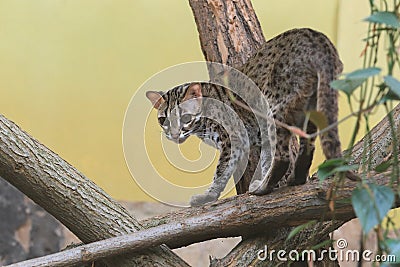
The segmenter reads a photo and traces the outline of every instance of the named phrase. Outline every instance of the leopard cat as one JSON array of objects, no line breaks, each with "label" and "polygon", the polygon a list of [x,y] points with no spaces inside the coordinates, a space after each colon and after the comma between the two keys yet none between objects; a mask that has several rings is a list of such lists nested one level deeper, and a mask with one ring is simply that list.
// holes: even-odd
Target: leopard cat
[{"label": "leopard cat", "polygon": [[[337,123],[338,112],[338,93],[330,87],[330,83],[342,72],[342,65],[335,47],[324,34],[308,28],[288,30],[268,41],[242,66],[238,70],[245,74],[256,84],[268,101],[274,120],[302,128],[305,122],[307,111],[316,110],[324,114],[329,124]],[[260,130],[255,121],[255,116],[247,109],[238,105],[227,92],[226,88],[208,82],[193,82],[177,86],[165,92],[147,91],[146,95],[158,113],[158,121],[167,138],[177,143],[182,143],[191,135],[197,136],[207,143],[212,143],[221,153],[212,184],[204,194],[192,196],[190,204],[196,206],[217,200],[235,170],[250,148],[260,144]],[[275,153],[268,163],[268,171],[263,171],[264,178],[250,183],[249,192],[255,194],[265,194],[272,191],[288,170],[292,163],[291,184],[302,184],[306,182],[311,164],[315,147],[313,139],[299,138],[300,149],[294,163],[290,162],[289,142],[292,135],[289,130],[276,125],[276,140],[270,140],[271,145],[275,146]],[[328,159],[341,157],[341,145],[336,126],[321,136],[321,143],[324,155]],[[233,119],[226,111],[227,107],[233,109],[245,126],[241,128],[237,119]],[[205,103],[205,97],[224,102],[223,108]],[[306,124],[307,133],[312,133],[318,130],[311,121]],[[203,116],[206,110],[214,118]]]}]

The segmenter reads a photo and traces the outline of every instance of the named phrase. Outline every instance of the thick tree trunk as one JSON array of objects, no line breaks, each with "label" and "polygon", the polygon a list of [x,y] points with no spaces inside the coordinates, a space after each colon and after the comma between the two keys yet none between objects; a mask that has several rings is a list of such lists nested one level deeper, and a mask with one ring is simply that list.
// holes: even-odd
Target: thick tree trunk
[{"label": "thick tree trunk", "polygon": [[[234,66],[238,66],[245,62],[260,46],[265,41],[259,24],[252,7],[250,1],[191,1],[191,5],[193,9],[198,26],[202,28],[201,32],[211,31],[209,35],[200,35],[206,38],[201,40],[202,46],[208,60],[216,62],[222,62]],[[247,191],[252,174],[256,166],[249,164],[248,169],[241,182],[237,184],[239,194]],[[259,159],[255,149],[252,159]],[[30,215],[24,218],[29,222]],[[56,222],[53,221],[54,227],[58,227]],[[259,160],[250,160],[251,164]],[[218,19],[213,21],[214,15]],[[218,32],[213,31],[218,28]],[[13,229],[10,233],[15,233]]]},{"label": "thick tree trunk", "polygon": [[[59,220],[85,243],[92,242],[137,231],[143,228],[121,205],[114,201],[102,190],[77,170],[53,152],[23,131],[13,123],[0,114],[0,176],[12,184]],[[187,264],[167,248],[163,246],[150,249],[138,255],[128,255],[121,257],[108,259],[109,266],[142,266],[151,265],[174,266],[187,266]]]},{"label": "thick tree trunk", "polygon": [[[141,225],[121,207],[75,169],[51,151],[22,131],[13,123],[0,115],[0,175],[28,195],[62,222],[86,243],[143,229]],[[189,0],[198,26],[203,51],[207,60],[238,66],[245,62],[258,48],[265,41],[258,22],[249,0],[226,1],[218,0]],[[259,245],[269,242],[273,242],[272,246],[281,249],[289,248],[284,241],[289,228],[278,230],[282,225],[274,225],[266,229],[266,236],[245,240],[224,259],[212,263],[221,266],[237,265],[242,266],[248,265],[250,259],[256,260]],[[107,261],[112,266],[146,266],[150,265],[173,266],[187,266],[184,262],[163,245],[140,253],[111,259]],[[379,142],[376,164],[390,153],[390,132],[386,121],[385,128],[374,129],[372,140]],[[238,194],[246,193],[255,165],[245,171],[244,177],[237,187]],[[236,208],[246,208],[246,203],[251,197],[244,195],[234,198]],[[168,241],[164,241],[174,246],[194,241],[185,238]],[[168,223],[168,218],[151,220],[146,226]],[[294,243],[310,245],[307,234]],[[291,200],[291,188],[281,189],[278,194],[288,193],[286,201]],[[280,217],[288,226],[294,219],[287,214]],[[243,233],[248,235],[255,229],[253,224],[244,227]],[[316,238],[325,238],[331,227],[326,227]],[[198,209],[219,210],[219,206],[212,204]],[[250,162],[258,162],[258,155],[256,150],[250,157]],[[261,208],[247,211],[251,215],[266,211]],[[397,127],[400,119],[398,106],[394,114]],[[269,203],[273,205],[275,199],[270,199],[273,195],[260,197],[255,199],[269,199]],[[241,223],[246,221],[248,217],[236,214]],[[219,226],[206,228],[211,231],[225,226],[219,222]],[[354,150],[360,153],[364,146],[360,145]],[[192,215],[197,209],[188,209],[188,215]],[[335,222],[335,227],[344,221]],[[223,206],[226,200],[218,202]],[[199,218],[203,224],[206,219]],[[171,222],[179,215],[175,214]],[[240,228],[235,228],[231,235]],[[349,217],[338,217],[344,220]],[[266,225],[262,220],[257,222]],[[210,237],[203,236],[198,240]],[[311,184],[299,188],[307,188]],[[189,218],[187,224],[191,226]]]},{"label": "thick tree trunk", "polygon": [[[265,42],[260,25],[249,0],[228,1],[218,0],[188,0],[193,10],[199,33],[202,50],[206,60],[226,64],[235,67],[239,66],[247,61],[250,56]],[[289,251],[292,244],[288,245],[285,239],[291,228],[285,228],[275,232],[278,227],[272,227],[269,231],[269,237],[262,237],[249,239],[245,239],[223,260],[214,262],[213,265],[224,266],[245,266],[250,264],[243,259],[255,259],[260,244],[264,244],[268,241],[273,243],[275,247]],[[238,194],[242,194],[248,191],[248,187],[260,156],[258,149],[251,148],[251,152],[249,156],[249,163],[241,179],[236,185],[236,190]],[[291,147],[292,157],[296,156],[298,149],[298,145],[296,139],[292,138]],[[377,140],[382,141],[378,146],[374,146],[374,149],[388,146],[388,140],[382,140],[380,135],[376,135]],[[326,239],[329,232],[320,231],[315,241]],[[317,266],[338,266],[337,262],[327,262],[317,263]],[[303,245],[308,239],[309,235],[305,233],[298,243]],[[385,157],[375,155],[381,160]],[[360,151],[360,147],[356,147],[355,151]],[[214,75],[211,69],[209,74]],[[391,133],[385,128],[386,133]],[[273,235],[275,239],[268,239],[272,237]],[[387,120],[385,127],[388,127]],[[359,160],[359,153],[356,160]],[[303,266],[308,265],[303,262]],[[319,226],[323,228],[324,224]]]},{"label": "thick tree trunk", "polygon": [[[189,0],[197,26],[202,50],[206,61],[219,63],[234,67],[238,67],[244,64],[265,42],[261,27],[250,0],[227,1],[221,0]],[[240,180],[236,184],[236,190],[239,195],[248,191],[249,185],[260,157],[260,149],[257,147],[251,147],[250,153],[247,167]],[[298,149],[296,138],[293,138],[291,144],[292,153],[296,154]],[[214,70],[210,70],[210,75],[213,75]]]},{"label": "thick tree trunk", "polygon": [[[250,0],[227,1],[221,0],[189,0],[196,22],[202,50],[206,61],[221,63],[234,67],[238,67],[244,64],[261,46],[265,41],[259,21],[253,8]],[[256,169],[260,158],[260,147],[251,147],[249,157],[248,163],[244,172],[241,176],[234,174],[237,194],[242,194],[248,191],[249,186]],[[298,150],[298,143],[296,138],[292,137],[290,146],[292,158],[296,158]],[[210,77],[212,77],[218,70],[209,69]],[[290,233],[290,227],[285,231]],[[260,240],[265,240],[265,238],[260,237]]]},{"label": "thick tree trunk", "polygon": [[251,55],[255,53],[265,41],[260,25],[252,6],[250,0],[227,1],[221,0],[188,0],[193,11],[199,34],[202,50],[205,57],[206,61],[222,63],[233,67],[237,67],[245,63]]},{"label": "thick tree trunk", "polygon": [[[261,46],[265,41],[260,24],[255,13],[250,0],[229,1],[219,0],[189,0],[198,29],[201,47],[206,61],[220,63],[234,67],[238,67],[244,64]],[[248,191],[249,185],[257,166],[260,154],[260,149],[256,147],[251,147],[248,164],[240,180],[236,184],[236,190],[239,195]],[[209,70],[211,76],[217,70]]]}]

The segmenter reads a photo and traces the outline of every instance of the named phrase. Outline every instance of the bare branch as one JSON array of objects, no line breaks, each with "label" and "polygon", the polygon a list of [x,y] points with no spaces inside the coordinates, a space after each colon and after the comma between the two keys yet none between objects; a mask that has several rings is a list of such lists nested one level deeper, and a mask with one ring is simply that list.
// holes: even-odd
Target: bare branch
[{"label": "bare branch", "polygon": [[[365,113],[370,113],[375,106],[376,108],[376,103],[375,103],[368,107],[359,111],[355,111],[349,114],[340,120],[336,122],[331,124],[324,128],[314,133],[310,134],[306,132],[298,127],[290,125],[280,121],[268,116],[268,115],[261,111],[250,107],[244,103],[240,101],[229,91],[227,91],[230,97],[230,100],[235,104],[253,113],[259,117],[271,122],[275,123],[276,125],[285,129],[298,136],[308,139],[314,138],[327,132],[333,128],[338,126],[341,123],[355,116],[359,116]],[[319,78],[319,72],[318,75]]]},{"label": "bare branch", "polygon": [[[12,184],[55,217],[60,221],[85,243],[89,243],[107,238],[137,231],[143,228],[120,204],[114,201],[103,191],[81,173],[49,149],[20,129],[17,125],[0,115],[0,176]],[[143,251],[141,255],[129,255],[115,259],[109,259],[110,266],[137,266],[144,261],[150,264],[159,264],[165,266],[188,266],[185,262],[168,249],[159,247],[147,251]]]},{"label": "bare branch", "polygon": [[[165,217],[152,218],[150,223],[143,222],[147,227],[151,227],[153,223],[158,223],[158,226],[132,234],[107,240],[100,241],[64,252],[25,262],[21,266],[41,266],[41,264],[56,263],[60,266],[85,262],[104,257],[113,256],[121,253],[141,251],[148,248],[165,243],[171,247],[181,247],[192,243],[219,237],[262,235],[272,229],[276,230],[286,226],[296,226],[311,220],[315,219],[324,221],[334,219],[338,221],[337,225],[354,217],[354,213],[351,205],[348,201],[342,201],[350,198],[351,194],[357,183],[347,180],[335,194],[336,205],[333,213],[328,207],[330,191],[335,185],[333,181],[325,181],[321,185],[315,177],[308,183],[302,186],[282,188],[268,195],[262,196],[255,196],[244,194],[228,199],[221,200],[215,203],[196,208],[187,209],[172,213]],[[390,126],[382,130],[381,126],[387,124],[389,118],[385,117],[371,132],[371,138],[381,141],[390,140]],[[378,184],[390,185],[390,178],[382,174],[371,173],[371,179]],[[385,154],[390,150],[391,141],[387,141],[385,146],[380,147],[382,154],[375,150],[375,153],[386,156],[373,162],[378,165],[387,155]],[[400,122],[400,104],[392,113],[397,130]],[[353,153],[358,154],[364,147],[361,140]],[[20,150],[17,154],[25,158],[27,151]],[[19,130],[7,125],[14,132]],[[14,145],[8,144],[11,148],[16,149]],[[0,118],[0,122],[4,122],[4,118]],[[67,263],[61,261],[66,258]]]},{"label": "bare branch", "polygon": [[[330,191],[337,185],[332,181],[326,181],[320,185],[315,175],[310,182],[302,186],[282,188],[264,196],[253,196],[244,194],[228,199],[221,200],[215,203],[200,207],[187,209],[143,221],[141,224],[151,228],[137,233],[98,242],[80,247],[67,252],[48,256],[23,263],[19,266],[60,262],[68,256],[68,264],[92,260],[102,257],[128,252],[140,251],[147,248],[165,243],[174,248],[213,238],[243,235],[257,237],[245,240],[241,243],[224,259],[212,261],[213,266],[225,266],[242,258],[243,252],[251,252],[245,260],[252,262],[256,261],[256,251],[260,248],[260,244],[271,244],[280,249],[284,248],[286,234],[290,226],[296,226],[311,220],[328,221],[334,219],[329,225],[320,224],[323,228],[316,236],[317,240],[322,237],[346,221],[354,217],[354,213],[350,201],[339,201],[348,199],[358,182],[348,180],[336,191],[335,198],[336,203],[334,213],[328,207]],[[388,117],[385,117],[378,125],[371,130],[370,137],[373,142],[374,150],[370,152],[374,154],[373,165],[379,164],[390,155],[392,141]],[[371,150],[365,143],[368,137],[364,137],[353,149],[354,163],[360,163],[362,157],[356,156],[363,154],[364,149]],[[390,178],[382,174],[370,173],[370,180],[378,184],[390,185]],[[400,124],[400,104],[391,113],[397,130]],[[309,238],[309,233],[297,240],[307,247]],[[265,266],[265,262],[258,262],[256,266]],[[396,207],[400,205],[397,200]],[[376,143],[382,145],[376,147]]]},{"label": "bare branch", "polygon": [[[227,199],[221,200],[213,204],[197,208],[190,208],[170,214],[170,219],[168,223],[130,234],[96,242],[66,251],[8,266],[8,267],[25,266],[63,266],[96,260],[100,258],[114,256],[125,253],[138,252],[164,243],[173,248],[185,246],[197,242],[220,237],[231,237],[240,235],[249,236],[261,236],[269,229],[273,228],[277,229],[287,226],[296,226],[311,220],[328,221],[334,219],[340,221],[348,221],[355,216],[350,202],[345,200],[349,199],[353,190],[357,185],[356,181],[347,181],[336,194],[337,201],[334,212],[330,211],[328,204],[327,194],[334,185],[334,181],[326,181],[320,184],[317,178],[311,182],[302,186],[282,188],[266,196],[256,196],[244,194]],[[378,184],[390,185],[390,178],[382,174],[373,174],[372,180]],[[191,213],[188,217],[186,213]]]}]

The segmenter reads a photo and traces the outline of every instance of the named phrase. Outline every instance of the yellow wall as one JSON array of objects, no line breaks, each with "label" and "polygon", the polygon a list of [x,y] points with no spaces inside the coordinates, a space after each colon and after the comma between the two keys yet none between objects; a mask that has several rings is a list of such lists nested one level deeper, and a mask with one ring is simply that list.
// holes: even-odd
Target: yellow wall
[{"label": "yellow wall", "polygon": [[[130,176],[124,160],[122,148],[122,127],[125,110],[132,96],[142,83],[152,75],[165,68],[179,63],[203,59],[199,46],[198,37],[188,1],[174,0],[165,1],[129,0],[71,0],[67,1],[59,0],[0,0],[0,113],[14,121],[32,135],[79,169],[114,197],[127,200],[153,200],[142,192]],[[293,27],[311,27],[326,33],[338,46],[347,70],[351,70],[359,66],[357,58],[362,48],[361,40],[364,36],[366,25],[360,20],[368,14],[367,0],[335,1],[305,0],[301,1],[285,0],[278,1],[252,0],[267,39]],[[182,196],[170,195],[171,200],[183,201]],[[156,137],[160,130],[153,128],[153,133]],[[148,107],[148,102],[142,102],[143,108]],[[213,170],[209,170],[207,176],[211,178]],[[192,151],[186,147],[189,158]],[[318,163],[323,160],[319,155]]]}]

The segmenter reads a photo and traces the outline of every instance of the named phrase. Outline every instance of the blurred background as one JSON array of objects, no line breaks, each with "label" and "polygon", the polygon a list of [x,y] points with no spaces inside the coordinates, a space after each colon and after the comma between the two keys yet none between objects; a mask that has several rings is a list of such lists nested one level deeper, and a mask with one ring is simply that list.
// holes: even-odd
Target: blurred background
[{"label": "blurred background", "polygon": [[[128,201],[155,201],[136,184],[125,163],[122,142],[122,131],[125,112],[131,99],[140,86],[154,74],[170,66],[190,61],[203,60],[196,27],[188,2],[179,0],[159,1],[135,0],[67,0],[0,0],[0,112],[76,167],[116,199]],[[309,27],[323,32],[336,44],[347,72],[361,67],[360,53],[365,46],[361,40],[366,36],[367,24],[361,20],[369,14],[367,0],[332,0],[328,1],[312,0],[295,1],[289,0],[274,1],[252,0],[253,5],[261,23],[266,40],[290,28]],[[206,184],[211,181],[215,166],[215,154],[211,160],[214,164],[195,178],[190,178],[187,173],[177,174],[171,165],[161,157],[162,152],[158,141],[149,146],[152,161],[172,182],[181,183],[185,178],[190,180],[185,186],[197,185],[202,178]],[[198,149],[192,149],[193,144],[198,148],[198,141],[192,140],[180,149],[190,161],[200,156]],[[151,112],[148,128],[149,135],[159,140],[161,131],[156,123],[155,112]],[[343,148],[347,147],[352,126],[351,120],[340,125]],[[144,97],[138,104],[143,111],[136,116],[145,116],[152,109]],[[349,113],[346,98],[341,96],[340,118]],[[187,201],[186,197],[166,192],[167,198],[175,202]],[[318,150],[312,173],[324,159]],[[374,115],[374,123],[382,118],[383,113]],[[139,137],[132,136],[132,141],[144,143]],[[167,90],[168,87],[153,90]]]}]

